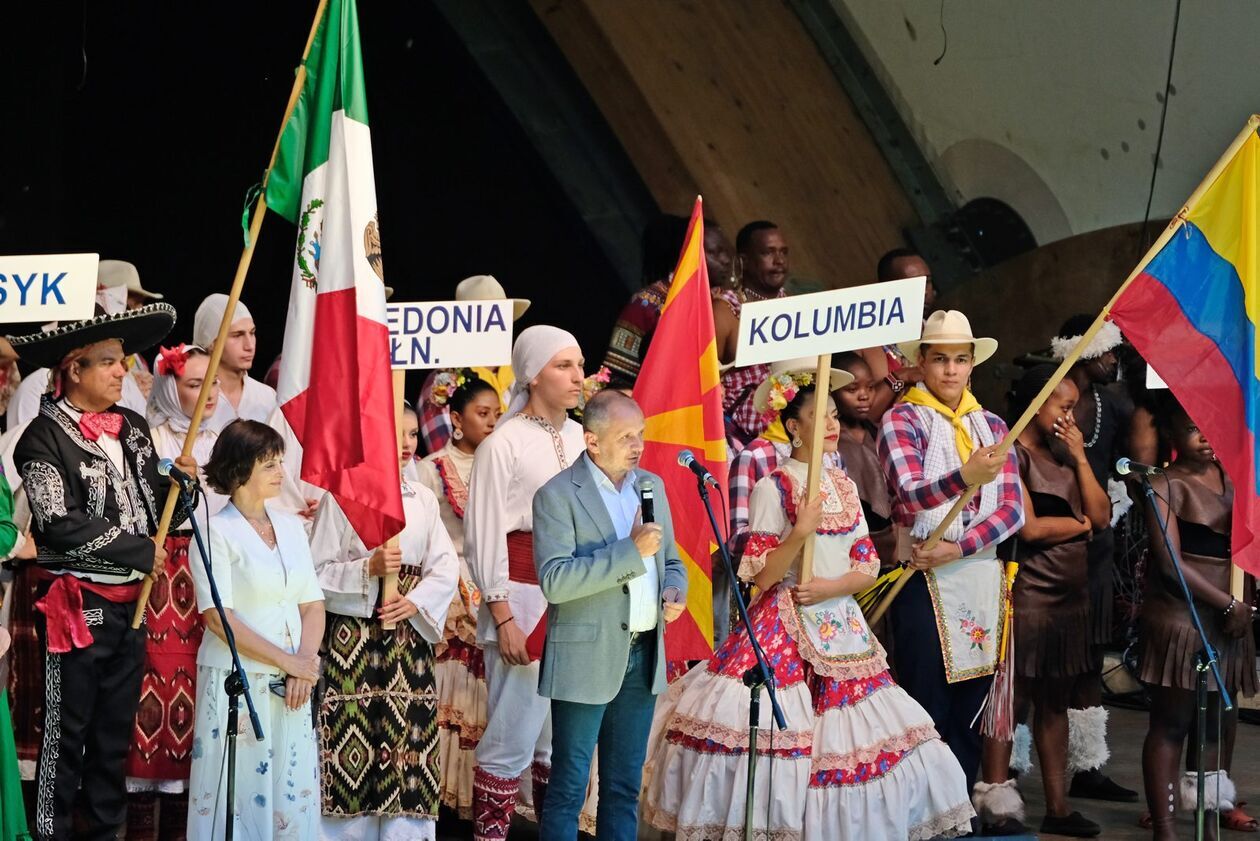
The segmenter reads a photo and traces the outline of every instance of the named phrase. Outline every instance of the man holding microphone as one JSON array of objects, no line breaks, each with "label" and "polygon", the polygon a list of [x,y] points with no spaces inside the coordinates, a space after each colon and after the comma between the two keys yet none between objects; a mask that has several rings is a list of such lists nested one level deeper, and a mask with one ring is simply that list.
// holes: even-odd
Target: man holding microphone
[{"label": "man holding microphone", "polygon": [[548,631],[541,664],[539,694],[552,700],[552,774],[540,825],[540,838],[575,840],[595,746],[599,746],[599,797],[596,838],[631,841],[637,837],[638,796],[656,695],[666,688],[664,626],[685,610],[687,575],[678,555],[662,479],[637,467],[644,448],[644,415],[632,399],[616,391],[604,391],[587,403],[583,420],[586,453],[539,489],[533,501],[534,553],[540,587],[548,602]]}]

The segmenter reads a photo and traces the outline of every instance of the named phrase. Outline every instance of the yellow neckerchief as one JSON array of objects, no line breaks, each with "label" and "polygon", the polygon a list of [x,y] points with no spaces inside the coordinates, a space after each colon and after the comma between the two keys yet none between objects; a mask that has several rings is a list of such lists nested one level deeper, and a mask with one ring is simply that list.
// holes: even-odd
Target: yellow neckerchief
[{"label": "yellow neckerchief", "polygon": [[780,418],[776,415],[775,419],[771,423],[761,435],[761,437],[773,443],[785,444],[789,444],[789,438]]},{"label": "yellow neckerchief", "polygon": [[952,410],[933,395],[926,387],[917,386],[907,390],[903,398],[904,402],[926,407],[940,413],[950,421],[955,433],[955,443],[958,454],[962,462],[966,462],[976,447],[962,418],[969,413],[983,410],[981,406],[969,389],[964,390],[957,410]]},{"label": "yellow neckerchief", "polygon": [[473,367],[472,369],[477,376],[495,388],[500,397],[501,409],[506,412],[507,405],[505,401],[505,396],[515,380],[512,368],[507,364],[494,369],[483,367]]}]

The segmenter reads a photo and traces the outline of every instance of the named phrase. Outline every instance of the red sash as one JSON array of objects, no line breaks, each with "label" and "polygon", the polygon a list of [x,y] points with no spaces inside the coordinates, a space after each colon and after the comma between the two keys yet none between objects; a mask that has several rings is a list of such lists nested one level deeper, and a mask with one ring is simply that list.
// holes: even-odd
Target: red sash
[{"label": "red sash", "polygon": [[135,602],[139,597],[141,590],[141,582],[112,585],[86,581],[70,574],[56,575],[38,567],[33,571],[38,580],[51,580],[52,584],[45,596],[34,606],[46,615],[48,652],[56,654],[65,654],[76,648],[86,648],[92,646],[94,640],[84,618],[82,590],[85,589],[113,603]]},{"label": "red sash", "polygon": [[[509,581],[538,586],[537,570],[534,561],[532,532],[514,531],[507,534],[508,569]],[[522,629],[528,631],[526,646],[531,662],[539,659],[542,654],[546,631],[546,613],[545,610],[534,629]]]}]

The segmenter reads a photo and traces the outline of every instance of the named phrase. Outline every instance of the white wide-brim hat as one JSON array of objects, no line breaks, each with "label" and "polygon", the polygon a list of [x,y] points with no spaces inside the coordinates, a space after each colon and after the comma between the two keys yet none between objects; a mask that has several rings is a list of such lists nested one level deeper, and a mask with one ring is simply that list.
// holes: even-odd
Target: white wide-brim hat
[{"label": "white wide-brim hat", "polygon": [[980,364],[992,357],[998,346],[996,339],[985,337],[975,337],[968,319],[962,312],[954,310],[939,310],[932,313],[924,323],[920,339],[899,343],[898,348],[913,364],[917,359],[921,345],[954,344],[973,344],[973,364]]},{"label": "white wide-brim hat", "polygon": [[[772,362],[770,376],[759,384],[753,396],[753,408],[762,415],[773,410],[767,403],[773,378],[786,373],[792,375],[807,374],[815,374],[817,370],[817,356]],[[830,368],[829,390],[834,391],[853,383],[854,375],[844,369]]]},{"label": "white wide-brim hat", "polygon": [[518,320],[531,305],[531,300],[515,298],[508,299],[502,285],[491,275],[476,275],[464,279],[457,286],[454,300],[461,301],[489,300],[511,300],[513,304],[513,321]]},{"label": "white wide-brim hat", "polygon": [[101,259],[98,265],[98,285],[106,288],[125,287],[130,292],[151,300],[161,300],[165,298],[163,294],[150,291],[143,287],[136,267],[130,262],[119,260]]}]

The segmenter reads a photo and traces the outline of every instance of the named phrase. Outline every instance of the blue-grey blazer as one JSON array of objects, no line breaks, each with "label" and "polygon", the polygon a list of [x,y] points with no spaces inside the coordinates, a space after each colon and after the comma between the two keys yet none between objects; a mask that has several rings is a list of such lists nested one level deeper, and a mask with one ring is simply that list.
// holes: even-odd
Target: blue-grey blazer
[{"label": "blue-grey blazer", "polygon": [[[557,474],[536,493],[533,503],[533,535],[534,557],[541,589],[549,603],[545,644],[541,662],[539,689],[541,696],[578,703],[607,704],[619,693],[628,662],[630,643],[629,619],[630,601],[628,581],[645,573],[643,561],[632,539],[618,539],[585,453],[573,465]],[[655,521],[663,527],[662,546],[655,559],[661,592],[673,585],[686,595],[687,576],[675,544],[672,522],[661,478],[641,469],[637,472],[655,481]],[[666,688],[664,622],[658,597],[657,641],[652,692],[660,694]]]}]

